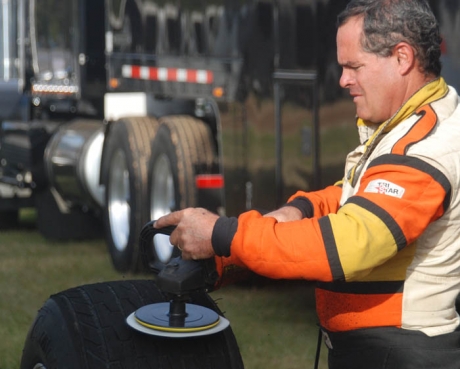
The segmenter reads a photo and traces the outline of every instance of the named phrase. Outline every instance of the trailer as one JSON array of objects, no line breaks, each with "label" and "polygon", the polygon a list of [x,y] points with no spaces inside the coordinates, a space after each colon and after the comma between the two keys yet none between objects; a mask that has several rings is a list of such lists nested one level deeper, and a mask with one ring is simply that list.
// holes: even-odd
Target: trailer
[{"label": "trailer", "polygon": [[[354,106],[338,85],[341,71],[336,61],[335,36],[335,16],[346,6],[347,0],[210,0],[202,1],[106,0],[2,0],[0,12],[0,228],[15,225],[20,208],[31,207],[37,209],[37,227],[44,237],[61,240],[105,236],[114,268],[120,271],[140,270],[138,239],[141,228],[148,221],[171,211],[191,206],[201,206],[219,214],[234,215],[252,208],[271,210],[282,204],[297,189],[313,190],[341,179],[343,158],[357,143],[354,124]],[[445,43],[445,71],[457,84],[459,63],[455,18],[459,13],[458,2],[440,0],[431,2],[441,20]]]}]

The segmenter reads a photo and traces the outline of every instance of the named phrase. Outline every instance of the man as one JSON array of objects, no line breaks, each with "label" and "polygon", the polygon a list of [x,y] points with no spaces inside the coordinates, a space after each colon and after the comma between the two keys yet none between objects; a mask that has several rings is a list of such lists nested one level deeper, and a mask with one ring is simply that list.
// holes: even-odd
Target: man
[{"label": "man", "polygon": [[329,347],[329,365],[331,369],[382,368],[460,368],[460,339],[459,318],[455,309],[455,301],[460,289],[460,114],[458,94],[440,76],[440,37],[437,23],[425,0],[353,0],[339,16],[337,38],[338,60],[343,69],[340,85],[349,90],[356,106],[358,128],[362,144],[347,156],[344,180],[321,191],[308,193],[300,191],[290,198],[285,206],[264,216],[253,210],[234,218],[219,217],[202,209],[187,209],[159,218],[154,227],[178,225],[170,240],[181,249],[184,258],[198,259],[215,257],[218,268],[222,274],[222,263],[244,266],[259,274],[273,278],[309,279],[319,281],[316,291],[317,313]]}]

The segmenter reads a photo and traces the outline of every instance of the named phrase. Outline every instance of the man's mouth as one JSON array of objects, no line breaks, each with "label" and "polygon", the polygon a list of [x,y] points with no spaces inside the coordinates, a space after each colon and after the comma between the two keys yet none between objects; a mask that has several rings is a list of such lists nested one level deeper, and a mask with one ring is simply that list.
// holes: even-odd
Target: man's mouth
[{"label": "man's mouth", "polygon": [[351,95],[353,99],[353,102],[357,103],[355,102],[362,96],[358,94],[352,94],[351,92],[350,96]]}]

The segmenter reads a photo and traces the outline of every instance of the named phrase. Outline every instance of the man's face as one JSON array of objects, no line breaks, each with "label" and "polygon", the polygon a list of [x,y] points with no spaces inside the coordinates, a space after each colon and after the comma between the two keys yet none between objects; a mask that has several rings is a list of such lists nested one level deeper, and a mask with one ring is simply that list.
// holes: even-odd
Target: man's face
[{"label": "man's face", "polygon": [[340,80],[340,86],[349,90],[355,104],[358,117],[375,123],[381,123],[390,118],[402,104],[400,87],[401,79],[398,69],[398,61],[396,56],[383,57],[364,51],[360,44],[363,21],[362,17],[354,17],[338,29],[337,38],[337,47],[338,61],[343,70]]}]

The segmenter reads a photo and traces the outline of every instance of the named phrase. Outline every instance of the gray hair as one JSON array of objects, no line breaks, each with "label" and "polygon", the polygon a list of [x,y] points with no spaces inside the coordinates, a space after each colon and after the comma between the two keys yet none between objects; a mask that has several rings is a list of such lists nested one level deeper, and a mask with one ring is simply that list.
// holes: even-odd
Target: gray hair
[{"label": "gray hair", "polygon": [[351,0],[344,11],[339,14],[337,22],[338,27],[344,24],[351,18],[357,16],[363,16],[363,35],[360,43],[365,51],[377,54],[383,57],[387,57],[391,55],[394,47],[401,42],[405,42],[412,46],[415,51],[415,55],[424,73],[438,77],[441,72],[441,38],[438,23],[426,0]]}]

